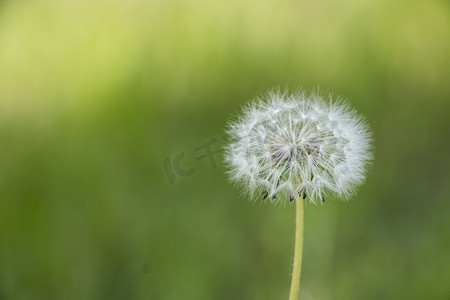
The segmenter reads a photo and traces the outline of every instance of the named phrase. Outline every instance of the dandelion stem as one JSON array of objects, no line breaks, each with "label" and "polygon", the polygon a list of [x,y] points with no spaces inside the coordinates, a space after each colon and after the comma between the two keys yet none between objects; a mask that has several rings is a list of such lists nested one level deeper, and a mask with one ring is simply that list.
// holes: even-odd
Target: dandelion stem
[{"label": "dandelion stem", "polygon": [[304,200],[296,194],[296,223],[295,242],[294,259],[292,276],[291,283],[289,300],[297,300],[299,292],[300,284],[300,280],[302,263],[303,243],[304,221]]}]

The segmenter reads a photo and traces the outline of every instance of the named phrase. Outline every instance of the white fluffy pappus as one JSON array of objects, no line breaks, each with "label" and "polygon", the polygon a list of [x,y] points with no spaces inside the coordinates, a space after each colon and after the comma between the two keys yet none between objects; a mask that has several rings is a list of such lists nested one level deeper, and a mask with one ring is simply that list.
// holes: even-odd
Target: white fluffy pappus
[{"label": "white fluffy pappus", "polygon": [[229,142],[225,150],[225,161],[229,167],[229,173],[231,181],[243,187],[242,192],[253,198],[271,199],[275,201],[294,200],[296,195],[315,203],[322,201],[335,194],[343,198],[348,198],[355,193],[356,187],[364,181],[368,162],[372,159],[371,146],[371,133],[365,120],[353,109],[341,100],[333,101],[331,96],[325,99],[317,93],[308,93],[303,91],[291,94],[272,91],[263,97],[259,98],[243,109],[242,115],[237,119],[229,123],[227,131]]}]

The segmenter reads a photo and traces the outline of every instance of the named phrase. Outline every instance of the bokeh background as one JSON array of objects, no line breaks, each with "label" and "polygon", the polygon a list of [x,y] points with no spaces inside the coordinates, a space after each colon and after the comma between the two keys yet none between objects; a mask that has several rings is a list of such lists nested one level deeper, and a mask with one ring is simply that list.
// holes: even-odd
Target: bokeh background
[{"label": "bokeh background", "polygon": [[[219,1],[193,0],[180,1],[56,0],[4,1],[0,1],[0,299],[287,299],[293,255],[294,206],[253,203],[239,196],[239,191],[228,183],[222,161],[225,123],[251,99],[272,88],[317,88],[347,98],[368,120],[373,128],[375,160],[366,183],[351,202],[329,201],[324,205],[307,205],[301,299],[450,299],[450,2],[434,0],[293,1],[243,0]],[[181,158],[181,166],[189,175],[172,167],[176,157]],[[202,157],[208,144],[213,153],[213,161]]]}]

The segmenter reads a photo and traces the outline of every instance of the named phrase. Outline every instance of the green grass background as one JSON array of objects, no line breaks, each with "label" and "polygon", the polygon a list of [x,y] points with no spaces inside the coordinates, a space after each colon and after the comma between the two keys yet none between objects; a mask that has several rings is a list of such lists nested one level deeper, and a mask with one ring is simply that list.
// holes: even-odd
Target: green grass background
[{"label": "green grass background", "polygon": [[[239,197],[239,192],[227,181],[221,153],[216,154],[217,168],[213,169],[207,159],[195,159],[202,153],[194,150],[214,137],[217,141],[211,148],[218,151],[223,145],[224,125],[247,101],[273,87],[314,88],[344,96],[366,117],[373,128],[375,160],[366,183],[350,202],[329,201],[324,205],[307,205],[301,299],[450,299],[450,32],[450,6],[447,1],[329,0],[158,1],[130,0],[67,1],[58,0],[0,1],[0,299],[185,299],[287,299],[293,254],[294,206],[254,203]],[[162,162],[184,151],[183,168],[196,168],[192,177],[178,176],[171,186]]]}]

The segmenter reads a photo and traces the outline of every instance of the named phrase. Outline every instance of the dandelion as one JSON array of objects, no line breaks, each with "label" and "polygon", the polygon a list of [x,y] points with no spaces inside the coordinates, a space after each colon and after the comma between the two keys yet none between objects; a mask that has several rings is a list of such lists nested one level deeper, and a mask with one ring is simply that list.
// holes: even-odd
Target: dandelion
[{"label": "dandelion", "polygon": [[331,96],[325,99],[318,93],[299,92],[292,94],[277,92],[270,92],[265,97],[257,100],[245,108],[241,117],[230,123],[227,132],[231,141],[226,148],[225,160],[229,167],[230,180],[242,187],[243,194],[249,194],[252,199],[260,198],[266,201],[278,202],[296,201],[296,236],[294,262],[290,299],[297,299],[299,287],[303,242],[303,209],[305,199],[315,204],[335,195],[342,198],[347,199],[355,193],[356,189],[365,179],[366,167],[371,158],[370,146],[371,136],[368,126],[362,117],[346,103],[341,100],[333,101]]}]

